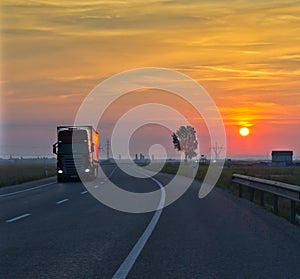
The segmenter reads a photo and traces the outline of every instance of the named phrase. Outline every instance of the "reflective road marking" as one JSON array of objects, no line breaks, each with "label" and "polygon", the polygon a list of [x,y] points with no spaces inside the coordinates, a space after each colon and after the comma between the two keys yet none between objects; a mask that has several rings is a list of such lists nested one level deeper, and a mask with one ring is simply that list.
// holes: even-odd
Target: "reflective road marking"
[{"label": "reflective road marking", "polygon": [[61,204],[68,201],[70,199],[62,199],[64,200],[57,201],[56,204]]},{"label": "reflective road marking", "polygon": [[27,217],[31,215],[32,214],[27,213],[22,215],[21,215],[5,221],[8,223],[14,222]]}]

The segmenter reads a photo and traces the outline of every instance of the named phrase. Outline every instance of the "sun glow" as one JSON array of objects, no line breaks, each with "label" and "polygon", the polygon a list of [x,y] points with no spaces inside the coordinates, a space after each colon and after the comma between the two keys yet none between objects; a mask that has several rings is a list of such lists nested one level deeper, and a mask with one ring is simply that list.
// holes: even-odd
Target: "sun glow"
[{"label": "sun glow", "polygon": [[250,130],[246,127],[242,127],[239,131],[240,135],[244,137],[248,136],[250,132]]}]

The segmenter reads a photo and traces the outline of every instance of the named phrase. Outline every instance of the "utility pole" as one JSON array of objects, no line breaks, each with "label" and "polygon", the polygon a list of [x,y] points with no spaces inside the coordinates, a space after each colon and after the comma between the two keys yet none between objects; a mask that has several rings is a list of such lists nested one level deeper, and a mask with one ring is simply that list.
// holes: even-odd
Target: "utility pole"
[{"label": "utility pole", "polygon": [[106,147],[107,155],[107,159],[109,159],[110,151],[110,140],[107,140]]},{"label": "utility pole", "polygon": [[214,146],[212,148],[215,154],[215,160],[217,161],[219,158],[219,156],[222,150],[223,150],[223,146],[219,146],[217,142],[216,142]]},{"label": "utility pole", "polygon": [[99,145],[98,150],[103,151],[104,151],[104,150],[99,142]]}]

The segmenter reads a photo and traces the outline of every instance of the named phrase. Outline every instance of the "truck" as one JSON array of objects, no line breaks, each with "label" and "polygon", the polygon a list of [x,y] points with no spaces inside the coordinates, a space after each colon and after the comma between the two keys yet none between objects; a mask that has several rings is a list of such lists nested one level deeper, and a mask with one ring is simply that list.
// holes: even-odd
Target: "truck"
[{"label": "truck", "polygon": [[53,144],[53,153],[57,155],[57,181],[60,182],[75,180],[92,180],[96,178],[98,174],[99,159],[98,157],[99,135],[97,131],[90,125],[85,126],[57,126],[57,142]]}]

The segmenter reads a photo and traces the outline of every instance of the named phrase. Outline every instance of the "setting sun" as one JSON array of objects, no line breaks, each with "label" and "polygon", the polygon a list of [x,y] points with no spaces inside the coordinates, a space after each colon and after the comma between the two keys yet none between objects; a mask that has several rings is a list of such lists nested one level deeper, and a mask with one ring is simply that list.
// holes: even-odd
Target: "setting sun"
[{"label": "setting sun", "polygon": [[250,131],[247,127],[242,127],[239,131],[240,135],[244,137],[249,135]]},{"label": "setting sun", "polygon": [[[300,2],[293,0],[277,1],[273,0],[235,1],[183,1],[152,0],[146,1],[128,0],[124,1],[34,0],[22,5],[20,0],[2,0],[0,6],[0,157],[53,157],[51,145],[55,140],[55,126],[74,123],[79,108],[92,89],[105,80],[124,71],[152,67],[176,70],[192,79],[205,89],[217,106],[225,126],[228,157],[260,156],[265,159],[265,154],[278,149],[294,150],[296,158],[300,156],[299,131],[300,107],[300,56],[299,52]],[[119,118],[128,111],[142,104],[156,103],[165,105],[179,112],[191,122],[201,140],[201,153],[209,156],[212,151],[210,135],[203,116],[199,115],[185,99],[174,99],[174,93],[151,89],[140,89],[134,94],[116,101],[97,123],[101,129],[101,146],[110,138]],[[153,133],[150,128],[140,133],[132,145],[132,152],[136,154],[149,154],[148,146],[165,141],[169,158],[180,155],[169,143],[170,138],[159,133]],[[180,127],[180,122],[165,114],[152,113],[149,117],[164,121],[169,119]],[[117,93],[108,90],[103,96],[112,97]],[[138,80],[137,89],[145,81]],[[101,156],[106,157],[106,152],[101,150]]]}]

